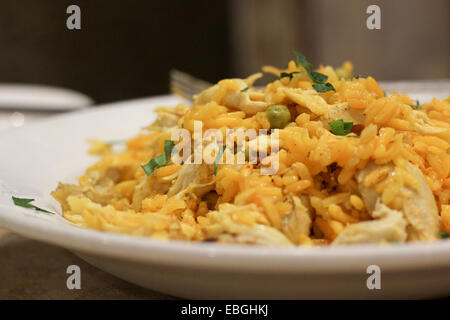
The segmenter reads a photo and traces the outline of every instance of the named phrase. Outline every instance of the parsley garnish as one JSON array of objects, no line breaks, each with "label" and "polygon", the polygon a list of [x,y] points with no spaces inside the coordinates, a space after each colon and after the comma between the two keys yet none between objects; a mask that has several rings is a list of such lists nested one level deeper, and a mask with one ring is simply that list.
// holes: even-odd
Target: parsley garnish
[{"label": "parsley garnish", "polygon": [[355,78],[355,79],[359,79],[361,76],[360,75],[356,75]]},{"label": "parsley garnish", "polygon": [[414,109],[419,109],[421,106],[418,99],[417,101],[416,99],[416,104],[414,105],[409,105]]},{"label": "parsley garnish", "polygon": [[247,87],[240,90],[240,92],[244,92],[248,90],[250,88],[248,85]]},{"label": "parsley garnish", "polygon": [[30,203],[36,200],[34,199],[19,198],[12,196],[12,199],[15,205],[18,206],[25,208],[33,209],[37,211],[43,212],[49,214],[56,214],[52,212],[51,212],[33,205]]},{"label": "parsley garnish", "polygon": [[160,154],[162,155],[159,155],[150,160],[147,164],[141,166],[144,171],[146,174],[148,176],[153,173],[154,170],[158,168],[163,167],[167,165],[167,160],[165,156],[165,154]]},{"label": "parsley garnish", "polygon": [[334,87],[331,83],[327,82],[329,83],[312,84],[313,88],[318,92],[325,92],[332,91],[330,90],[336,91]]},{"label": "parsley garnish", "polygon": [[168,162],[170,158],[170,156],[175,144],[174,141],[170,140],[165,140],[164,145],[164,150],[167,161]]},{"label": "parsley garnish", "polygon": [[312,64],[310,64],[307,60],[305,56],[300,53],[296,51],[294,51],[295,56],[296,54],[297,61],[297,65],[299,64],[303,66],[306,70],[310,70],[311,67],[312,69]]},{"label": "parsley garnish", "polygon": [[220,150],[219,151],[216,157],[214,164],[214,176],[216,176],[217,175],[218,165],[226,148],[226,146],[222,146],[224,147]]},{"label": "parsley garnish", "polygon": [[171,154],[175,144],[172,140],[165,140],[164,143],[164,154],[159,155],[150,160],[147,164],[141,166],[144,171],[146,174],[148,176],[153,173],[155,169],[163,167],[167,165],[169,161],[170,157]]},{"label": "parsley garnish", "polygon": [[334,87],[331,83],[324,83],[328,80],[328,76],[318,72],[312,71],[312,64],[308,62],[305,56],[300,53],[296,51],[294,51],[294,55],[295,54],[297,58],[297,63],[296,61],[297,66],[301,65],[305,70],[308,74],[312,81],[314,82],[313,87],[317,92],[321,92],[336,91]]},{"label": "parsley garnish", "polygon": [[309,74],[311,78],[315,83],[320,84],[325,83],[326,80],[327,82],[328,76],[323,74],[322,74],[318,72],[312,71],[310,71]]},{"label": "parsley garnish", "polygon": [[299,72],[293,72],[289,73],[283,72],[280,75],[280,79],[284,78],[285,77],[289,77],[289,80],[293,80],[292,79],[295,73],[296,74],[301,73]]},{"label": "parsley garnish", "polygon": [[345,136],[350,133],[353,126],[353,122],[344,122],[344,120],[343,119],[339,119],[331,122],[329,122],[330,128],[331,126],[331,131],[336,135]]},{"label": "parsley garnish", "polygon": [[446,239],[450,238],[450,234],[444,231],[439,231],[437,234],[437,236],[441,238],[442,239]]}]

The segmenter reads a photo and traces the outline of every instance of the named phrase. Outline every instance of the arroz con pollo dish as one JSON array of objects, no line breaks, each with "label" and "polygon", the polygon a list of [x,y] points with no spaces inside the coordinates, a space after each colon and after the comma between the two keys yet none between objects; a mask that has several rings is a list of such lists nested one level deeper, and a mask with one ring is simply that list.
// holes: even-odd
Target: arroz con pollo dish
[{"label": "arroz con pollo dish", "polygon": [[[286,70],[263,66],[263,71],[274,75],[278,78],[260,90],[252,85],[262,74],[255,74],[245,79],[225,79],[197,95],[193,104],[157,108],[157,120],[138,136],[126,142],[126,151],[117,153],[106,142],[94,141],[90,152],[101,155],[101,159],[79,178],[78,185],[60,184],[52,194],[61,204],[66,219],[80,226],[93,229],[166,239],[264,245],[268,246],[331,245],[366,243],[391,243],[434,240],[447,236],[450,230],[450,99],[432,101],[420,105],[403,94],[390,93],[387,97],[374,78],[353,77],[353,66],[347,61],[342,67],[320,66],[315,71],[303,55],[297,53],[296,61],[290,61]],[[261,158],[241,164],[175,164],[164,154],[175,144],[171,139],[172,129],[181,128],[194,132],[194,121],[202,121],[203,130],[215,128],[279,129],[279,169],[274,175],[261,175]],[[257,150],[230,150],[226,147],[223,153],[236,157],[240,151],[248,154]],[[256,139],[265,139],[268,135],[260,135]],[[217,160],[223,155],[217,150]]]}]

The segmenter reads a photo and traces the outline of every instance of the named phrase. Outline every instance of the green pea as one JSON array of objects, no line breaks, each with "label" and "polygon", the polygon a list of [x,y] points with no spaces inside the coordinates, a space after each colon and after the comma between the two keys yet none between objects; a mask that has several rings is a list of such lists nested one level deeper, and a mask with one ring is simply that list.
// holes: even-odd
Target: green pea
[{"label": "green pea", "polygon": [[287,124],[291,122],[291,115],[289,110],[286,106],[282,105],[271,105],[266,111],[266,113],[271,125],[271,129],[276,129],[274,128],[280,129],[284,128]]}]

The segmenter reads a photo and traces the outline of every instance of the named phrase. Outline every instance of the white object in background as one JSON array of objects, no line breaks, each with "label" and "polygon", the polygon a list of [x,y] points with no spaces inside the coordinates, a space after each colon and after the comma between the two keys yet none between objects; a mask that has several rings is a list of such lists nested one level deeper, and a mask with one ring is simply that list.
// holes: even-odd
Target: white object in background
[{"label": "white object in background", "polygon": [[420,104],[431,101],[434,98],[441,99],[445,99],[450,96],[450,79],[440,79],[438,80],[428,80],[396,81],[383,81],[379,82],[382,89],[388,94],[394,92],[402,94],[404,93],[408,95],[411,99],[415,100],[418,99]]},{"label": "white object in background", "polygon": [[61,111],[85,108],[93,104],[94,101],[89,97],[79,92],[69,89],[48,86],[40,85],[16,84],[0,84],[0,109],[40,110],[53,111]]},{"label": "white object in background", "polygon": [[16,128],[48,117],[56,112],[85,109],[94,103],[92,99],[85,95],[76,91],[68,89],[39,85],[17,84],[0,84],[0,133],[12,128]]}]

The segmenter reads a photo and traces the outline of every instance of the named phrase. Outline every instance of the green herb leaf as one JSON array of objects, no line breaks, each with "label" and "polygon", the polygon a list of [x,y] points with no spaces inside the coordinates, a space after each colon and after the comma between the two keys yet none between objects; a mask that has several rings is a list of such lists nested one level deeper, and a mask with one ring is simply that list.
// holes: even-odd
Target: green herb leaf
[{"label": "green herb leaf", "polygon": [[141,166],[144,171],[146,174],[148,176],[153,173],[155,169],[163,167],[167,165],[170,159],[170,156],[175,144],[172,140],[165,140],[164,143],[164,154],[159,155],[150,160],[147,164]]},{"label": "green herb leaf", "polygon": [[321,92],[336,91],[334,87],[331,83],[324,83],[328,80],[328,76],[318,72],[312,71],[312,64],[308,62],[306,58],[303,55],[296,51],[294,51],[294,55],[295,54],[297,58],[297,63],[296,61],[297,66],[301,65],[306,71],[313,82],[314,82],[313,87],[317,92]]},{"label": "green herb leaf", "polygon": [[296,56],[297,60],[297,63],[296,61],[297,66],[301,65],[302,66],[307,70],[310,70],[312,68],[312,64],[308,62],[305,56],[300,53],[296,51],[293,51]]},{"label": "green herb leaf", "polygon": [[184,128],[184,121],[181,126],[181,128]]},{"label": "green herb leaf", "polygon": [[165,154],[160,154],[162,155],[159,155],[150,160],[147,164],[141,166],[144,171],[146,174],[148,176],[153,173],[155,169],[162,167],[168,164],[165,156]]},{"label": "green herb leaf", "polygon": [[450,234],[444,231],[439,231],[437,235],[438,237],[442,239],[446,239],[450,238]]},{"label": "green herb leaf", "polygon": [[321,73],[313,71],[310,71],[309,74],[311,78],[314,82],[319,84],[324,83],[326,82],[328,78],[329,77]]},{"label": "green herb leaf", "polygon": [[346,135],[350,133],[353,126],[353,122],[344,122],[344,131],[345,135]]},{"label": "green herb leaf", "polygon": [[220,150],[219,151],[216,157],[214,164],[214,176],[216,176],[217,175],[218,165],[226,148],[226,146],[222,146],[224,147]]},{"label": "green herb leaf", "polygon": [[295,73],[296,74],[301,73],[299,72],[293,72],[289,73],[283,72],[280,75],[280,79],[284,78],[285,77],[289,77],[289,80],[293,80],[292,79]]},{"label": "green herb leaf", "polygon": [[356,79],[362,78],[361,77],[360,75],[356,75],[355,78]]},{"label": "green herb leaf", "polygon": [[244,92],[248,90],[250,88],[248,85],[247,87],[240,90],[240,92]]},{"label": "green herb leaf", "polygon": [[414,105],[409,105],[414,109],[419,109],[421,106],[418,99],[417,101],[416,99],[416,104]]},{"label": "green herb leaf", "polygon": [[353,122],[344,122],[344,120],[343,119],[339,119],[331,122],[329,122],[330,128],[331,126],[331,131],[336,135],[345,136],[350,133],[353,126]]},{"label": "green herb leaf", "polygon": [[56,214],[52,212],[51,212],[33,205],[30,203],[36,200],[34,199],[32,199],[20,198],[12,196],[12,199],[15,205],[20,207],[32,209],[49,214]]},{"label": "green herb leaf", "polygon": [[321,92],[336,91],[334,87],[331,83],[324,83],[326,84],[321,83],[319,84],[314,84],[312,85],[314,89],[318,92],[323,93]]},{"label": "green herb leaf", "polygon": [[296,51],[294,51],[294,55],[295,54],[297,58],[297,63],[296,61],[297,66],[301,65],[306,71],[312,80],[316,83],[324,83],[328,78],[329,77],[325,75],[318,72],[312,71],[312,64],[308,62],[305,56],[300,53]]},{"label": "green herb leaf", "polygon": [[164,150],[167,162],[169,162],[172,151],[175,145],[174,141],[170,140],[165,140],[164,143]]}]

